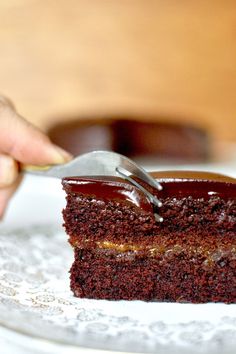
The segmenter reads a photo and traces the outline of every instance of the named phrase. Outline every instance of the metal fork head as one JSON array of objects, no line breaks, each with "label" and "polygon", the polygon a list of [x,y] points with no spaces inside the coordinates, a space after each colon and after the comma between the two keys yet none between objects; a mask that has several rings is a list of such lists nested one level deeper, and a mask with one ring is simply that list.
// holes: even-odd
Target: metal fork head
[{"label": "metal fork head", "polygon": [[[145,187],[138,182],[134,177],[138,177],[140,180],[145,182],[149,185],[159,190],[159,191],[162,190],[162,187],[160,183],[159,183],[140,166],[138,165],[133,161],[126,157],[122,155],[120,155],[120,162],[119,166],[116,167],[116,172],[121,176],[127,180],[143,192],[151,203],[156,207],[160,207],[162,206],[162,202],[154,195],[148,191]],[[161,222],[163,221],[163,219],[159,214],[155,213],[154,214],[156,221]]]},{"label": "metal fork head", "polygon": [[[133,178],[136,177],[145,182],[152,187],[158,190],[162,190],[162,186],[150,175],[140,166],[130,159],[123,155],[114,152],[106,151],[96,151],[83,155],[91,161],[89,163],[94,163],[93,167],[100,171],[100,168],[102,168],[102,174],[109,175],[117,175],[117,174],[127,180],[143,192],[151,203],[156,207],[161,207],[162,205],[161,201],[154,195],[152,194],[135,179]],[[155,213],[154,214],[156,221],[161,222],[164,220],[159,214]]]},{"label": "metal fork head", "polygon": [[[98,169],[102,168],[106,175],[117,175],[117,174],[127,180],[143,192],[151,203],[156,207],[161,207],[162,205],[161,201],[157,197],[151,193],[137,181],[134,177],[136,177],[141,180],[145,182],[152,187],[158,190],[162,190],[162,186],[150,175],[140,166],[130,159],[123,155],[114,152],[106,151],[95,151],[90,153],[86,154],[88,159],[91,163],[94,162],[94,167]],[[161,222],[164,220],[159,214],[155,213],[154,214],[156,221]],[[99,163],[100,168],[97,167]]]}]

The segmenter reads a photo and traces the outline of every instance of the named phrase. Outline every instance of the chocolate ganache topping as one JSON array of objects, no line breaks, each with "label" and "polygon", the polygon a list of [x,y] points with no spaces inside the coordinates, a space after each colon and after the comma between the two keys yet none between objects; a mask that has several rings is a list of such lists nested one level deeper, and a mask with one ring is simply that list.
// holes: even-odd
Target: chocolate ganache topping
[{"label": "chocolate ganache topping", "polygon": [[68,177],[63,179],[63,183],[65,190],[70,192],[79,194],[88,195],[97,199],[109,200],[113,199],[113,200],[130,202],[136,206],[141,208],[147,211],[152,211],[152,207],[150,203],[144,194],[139,189],[123,179],[118,177],[108,176],[91,176],[87,177]]},{"label": "chocolate ganache topping", "polygon": [[[162,184],[164,190],[160,191],[156,190],[143,182],[142,183],[148,190],[159,198],[171,196],[172,197],[188,197],[209,199],[213,196],[217,196],[223,199],[232,199],[236,198],[236,179],[226,176],[214,173],[185,171],[164,171],[162,172],[152,172],[151,174],[156,180]],[[153,209],[151,204],[141,190],[134,186],[129,182],[119,177],[107,176],[86,176],[82,177],[67,177],[63,179],[64,190],[77,194],[89,195],[95,198],[99,198],[107,200],[120,200],[128,202],[147,211],[152,211]]]}]

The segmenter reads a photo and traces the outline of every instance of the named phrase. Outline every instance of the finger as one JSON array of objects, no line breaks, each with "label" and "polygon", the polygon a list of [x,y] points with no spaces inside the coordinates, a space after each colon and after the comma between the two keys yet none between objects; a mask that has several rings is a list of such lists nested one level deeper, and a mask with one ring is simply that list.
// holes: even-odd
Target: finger
[{"label": "finger", "polygon": [[21,182],[22,176],[18,175],[18,176],[14,183],[6,187],[7,188],[0,189],[0,219],[2,219],[6,210],[8,204],[11,197],[17,188],[20,182]]},{"label": "finger", "polygon": [[0,188],[6,187],[13,184],[17,178],[18,176],[18,165],[16,161],[11,157],[7,155],[1,154],[0,155]]},{"label": "finger", "polygon": [[71,155],[62,149],[51,143],[48,137],[16,113],[9,105],[1,104],[1,100],[0,103],[0,151],[11,156],[16,160],[22,163],[27,164],[45,165],[46,164],[59,164],[71,160]]}]

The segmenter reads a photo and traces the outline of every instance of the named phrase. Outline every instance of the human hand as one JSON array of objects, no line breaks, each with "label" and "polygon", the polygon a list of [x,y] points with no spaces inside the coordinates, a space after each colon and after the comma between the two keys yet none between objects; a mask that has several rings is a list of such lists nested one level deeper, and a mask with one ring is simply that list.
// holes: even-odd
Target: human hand
[{"label": "human hand", "polygon": [[2,217],[9,200],[17,187],[21,179],[19,172],[19,163],[25,164],[36,165],[59,164],[71,160],[71,155],[51,142],[48,137],[18,114],[10,100],[0,95],[0,217]]}]

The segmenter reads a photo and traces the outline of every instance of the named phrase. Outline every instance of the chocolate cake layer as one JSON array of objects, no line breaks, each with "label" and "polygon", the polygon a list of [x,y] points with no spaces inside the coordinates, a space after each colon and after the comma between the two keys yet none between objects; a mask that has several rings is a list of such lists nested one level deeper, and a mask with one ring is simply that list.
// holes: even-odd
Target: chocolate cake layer
[{"label": "chocolate cake layer", "polygon": [[[151,192],[156,194],[163,204],[158,213],[165,219],[161,224],[155,221],[153,207],[140,190],[123,180],[116,178],[91,177],[67,178],[62,181],[67,194],[67,206],[63,213],[69,240],[75,251],[75,261],[71,269],[71,287],[76,296],[112,299],[131,299],[204,302],[211,301],[236,302],[236,184],[234,179],[214,174],[182,172],[154,173],[163,186],[163,191],[157,191],[147,186]],[[128,276],[129,284],[125,287]]]},{"label": "chocolate cake layer", "polygon": [[206,257],[200,253],[194,254],[189,254],[187,250],[183,251],[174,250],[164,255],[160,254],[153,257],[147,257],[145,253],[132,251],[122,253],[114,250],[95,250],[79,249],[75,248],[75,261],[71,269],[71,288],[76,296],[96,299],[121,300],[134,300],[177,302],[189,302],[196,303],[215,302],[236,303],[236,297],[235,270],[236,265],[235,256],[230,250],[226,253],[222,255],[216,253],[215,257],[212,261],[208,261]]}]

